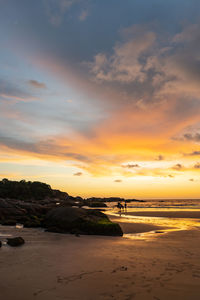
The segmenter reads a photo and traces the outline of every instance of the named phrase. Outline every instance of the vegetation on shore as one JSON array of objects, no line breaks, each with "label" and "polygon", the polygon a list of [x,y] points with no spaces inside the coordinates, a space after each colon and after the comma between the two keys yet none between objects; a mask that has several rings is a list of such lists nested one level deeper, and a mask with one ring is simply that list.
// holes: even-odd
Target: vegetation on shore
[{"label": "vegetation on shore", "polygon": [[5,178],[4,179],[0,181],[0,198],[20,199],[21,200],[41,200],[47,197],[51,198],[56,197],[60,198],[61,196],[65,197],[69,194],[60,191],[51,189],[51,186],[45,183],[40,182],[36,181],[32,182],[23,180],[19,181],[12,181]]}]

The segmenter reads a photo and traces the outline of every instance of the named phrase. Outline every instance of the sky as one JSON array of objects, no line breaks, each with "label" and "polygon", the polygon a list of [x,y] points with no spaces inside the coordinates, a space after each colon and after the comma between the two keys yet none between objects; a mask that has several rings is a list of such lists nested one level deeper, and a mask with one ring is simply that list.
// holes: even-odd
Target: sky
[{"label": "sky", "polygon": [[42,181],[71,195],[85,197],[98,196],[102,197],[117,196],[127,198],[200,198],[200,1],[193,0],[54,0],[0,0],[0,179]]}]

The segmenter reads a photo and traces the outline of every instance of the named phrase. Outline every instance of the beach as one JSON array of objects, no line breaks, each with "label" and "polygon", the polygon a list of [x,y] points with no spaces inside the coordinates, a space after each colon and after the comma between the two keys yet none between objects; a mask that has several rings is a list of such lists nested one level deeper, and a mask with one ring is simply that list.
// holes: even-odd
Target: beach
[{"label": "beach", "polygon": [[200,0],[181,1],[137,0],[35,0],[0,0],[1,45],[0,50],[0,300],[200,300],[200,68]]},{"label": "beach", "polygon": [[[11,300],[31,300],[80,299],[89,300],[98,299],[147,300],[163,300],[172,299],[195,300],[199,298],[200,290],[200,255],[199,251],[200,243],[199,219],[195,219],[192,223],[187,223],[188,227],[171,230],[164,226],[147,223],[135,220],[128,221],[122,217],[121,222],[125,232],[124,237],[89,236],[83,235],[77,237],[73,235],[44,232],[40,229],[19,229],[9,226],[0,226],[1,240],[10,235],[15,236],[22,236],[26,242],[22,247],[14,248],[4,245],[0,250],[0,283],[2,299]],[[117,220],[116,215],[111,218]]]}]

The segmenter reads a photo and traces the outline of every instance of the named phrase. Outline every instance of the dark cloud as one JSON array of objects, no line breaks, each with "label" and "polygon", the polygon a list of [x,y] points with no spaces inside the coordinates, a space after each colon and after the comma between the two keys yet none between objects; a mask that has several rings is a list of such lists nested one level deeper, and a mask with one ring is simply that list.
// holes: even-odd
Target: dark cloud
[{"label": "dark cloud", "polygon": [[200,155],[200,151],[195,151],[190,154],[191,155]]},{"label": "dark cloud", "polygon": [[45,139],[44,141],[38,140],[34,140],[27,142],[28,141],[21,139],[23,138],[7,137],[1,133],[0,136],[0,145],[6,146],[7,147],[11,149],[33,153],[44,156],[52,156],[59,157],[64,160],[65,159],[74,160],[84,162],[89,162],[92,160],[91,159],[84,155],[77,153],[67,152],[66,154],[66,148],[69,148],[66,146],[59,146],[56,144],[56,140],[50,139]]},{"label": "dark cloud", "polygon": [[192,133],[187,133],[183,135],[183,138],[188,141],[192,141],[199,142],[200,140],[200,133],[190,134]]},{"label": "dark cloud", "polygon": [[123,168],[137,168],[141,167],[137,164],[133,164],[129,163],[125,165],[122,165]]},{"label": "dark cloud", "polygon": [[91,160],[89,157],[82,154],[76,153],[65,153],[65,157],[66,156],[69,158],[73,158],[73,159],[85,162],[90,162]]},{"label": "dark cloud", "polygon": [[190,179],[188,180],[192,182],[195,180],[192,178]]},{"label": "dark cloud", "polygon": [[[185,133],[179,136],[176,136],[171,139],[173,140],[181,141],[196,142],[200,142],[200,133],[196,132],[198,133]],[[198,151],[195,151],[193,152],[194,154],[191,153],[191,155],[199,155],[194,153],[196,152],[197,154],[198,152]],[[200,151],[199,152],[200,154]]]},{"label": "dark cloud", "polygon": [[196,163],[194,166],[195,169],[200,169],[200,163]]},{"label": "dark cloud", "polygon": [[46,87],[45,83],[39,82],[36,80],[29,80],[28,83],[32,86],[36,88],[46,88]]},{"label": "dark cloud", "polygon": [[0,145],[6,146],[7,147],[11,149],[25,151],[29,152],[33,152],[38,153],[39,151],[38,147],[33,143],[35,142],[27,142],[21,139],[19,139],[12,137],[7,137],[3,135],[0,135]]},{"label": "dark cloud", "polygon": [[78,172],[73,174],[75,176],[80,176],[84,174],[82,172]]},{"label": "dark cloud", "polygon": [[194,151],[190,153],[186,153],[185,155],[188,156],[199,156],[200,155],[200,151]]},{"label": "dark cloud", "polygon": [[114,181],[114,182],[119,183],[123,182],[121,181],[123,180],[117,179],[115,180]]},{"label": "dark cloud", "polygon": [[178,163],[177,165],[176,163],[176,165],[171,168],[178,171],[182,170],[183,166],[182,165]]},{"label": "dark cloud", "polygon": [[154,160],[160,161],[164,160],[164,156],[162,155],[158,155],[156,159]]},{"label": "dark cloud", "polygon": [[0,78],[0,97],[4,99],[16,99],[24,101],[31,98],[32,99],[33,99],[33,95],[28,92],[25,88],[23,88],[18,84],[14,83],[11,81]]}]

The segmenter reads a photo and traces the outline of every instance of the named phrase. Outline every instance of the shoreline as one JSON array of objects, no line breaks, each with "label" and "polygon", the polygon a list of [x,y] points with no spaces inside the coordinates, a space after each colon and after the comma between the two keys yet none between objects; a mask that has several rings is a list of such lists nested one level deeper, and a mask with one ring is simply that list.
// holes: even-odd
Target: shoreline
[{"label": "shoreline", "polygon": [[133,234],[144,233],[153,231],[164,230],[166,229],[166,227],[152,224],[135,222],[131,222],[132,220],[129,223],[126,217],[119,217],[111,215],[108,215],[110,220],[119,224],[124,234]]},{"label": "shoreline", "polygon": [[112,222],[117,222],[121,227],[125,236],[127,237],[136,238],[140,235],[140,238],[154,238],[158,236],[158,233],[163,233],[167,234],[174,231],[178,231],[198,229],[200,230],[200,211],[191,211],[187,210],[183,211],[179,210],[174,211],[164,210],[154,211],[156,210],[147,211],[144,209],[140,211],[134,211],[132,210],[124,212],[120,212],[108,211],[107,214]]},{"label": "shoreline", "polygon": [[127,216],[138,216],[149,217],[168,218],[185,218],[200,219],[200,210],[176,210],[164,210],[160,209],[156,210],[154,209],[148,210],[144,208],[144,209],[137,210],[139,209],[132,209],[128,211],[120,213],[122,214],[120,215]]}]

